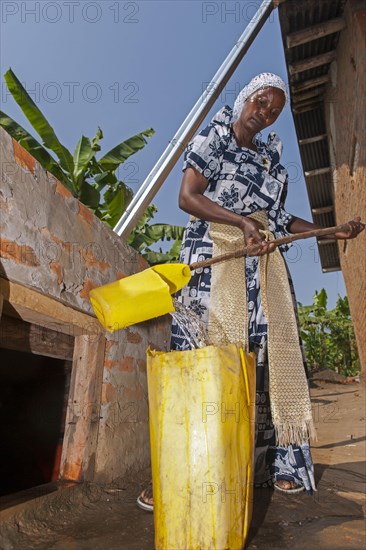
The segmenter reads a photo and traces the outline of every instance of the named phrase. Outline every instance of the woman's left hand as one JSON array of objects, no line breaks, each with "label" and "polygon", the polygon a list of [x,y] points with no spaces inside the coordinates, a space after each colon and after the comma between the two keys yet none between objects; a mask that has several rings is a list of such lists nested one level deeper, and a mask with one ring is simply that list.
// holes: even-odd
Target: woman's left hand
[{"label": "woman's left hand", "polygon": [[352,239],[354,238],[365,229],[365,224],[362,223],[360,217],[355,217],[354,219],[348,222],[347,223],[349,227],[350,228],[348,232],[339,232],[334,234],[335,239]]}]

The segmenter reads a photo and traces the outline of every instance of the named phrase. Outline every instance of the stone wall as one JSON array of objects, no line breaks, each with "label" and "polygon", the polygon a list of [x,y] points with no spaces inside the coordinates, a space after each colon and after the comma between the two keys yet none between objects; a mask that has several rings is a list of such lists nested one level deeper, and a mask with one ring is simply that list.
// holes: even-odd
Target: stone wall
[{"label": "stone wall", "polygon": [[[71,308],[93,315],[88,298],[91,289],[147,268],[145,260],[122,240],[87,208],[71,195],[68,190],[43,169],[32,157],[0,128],[1,158],[1,277],[39,291]],[[145,355],[147,346],[157,349],[167,350],[170,320],[167,316],[115,332],[112,336],[106,333],[106,349],[104,364],[99,431],[95,467],[95,480],[108,483],[130,472],[141,470],[149,465],[150,456],[148,426],[146,367]]]}]

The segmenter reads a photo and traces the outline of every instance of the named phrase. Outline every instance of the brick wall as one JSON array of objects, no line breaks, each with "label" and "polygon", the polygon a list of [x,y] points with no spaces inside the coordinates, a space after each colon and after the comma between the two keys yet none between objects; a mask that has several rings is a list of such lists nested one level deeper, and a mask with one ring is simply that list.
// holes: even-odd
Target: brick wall
[{"label": "brick wall", "polygon": [[[35,160],[0,128],[1,162],[1,193],[0,197],[1,227],[1,277],[37,290],[71,307],[92,315],[88,294],[90,289],[144,269],[147,265],[143,258],[123,241],[88,209],[71,195],[65,187],[43,170]],[[170,321],[167,316],[107,335],[98,441],[95,462],[95,477],[99,482],[110,482],[130,472],[138,471],[149,466],[150,456],[147,405],[147,388],[145,355],[147,346],[157,349],[167,349]]]},{"label": "brick wall", "polygon": [[[337,49],[337,58],[331,67],[331,82],[325,103],[327,124],[330,137],[330,147],[334,181],[334,194],[337,223],[342,223],[357,215],[361,216],[362,221],[366,222],[366,146],[365,123],[366,75],[366,11],[362,2],[351,0],[346,5],[344,15],[347,26],[341,33]],[[340,259],[351,310],[360,358],[364,377],[366,365],[366,232],[353,241],[339,241]]]}]

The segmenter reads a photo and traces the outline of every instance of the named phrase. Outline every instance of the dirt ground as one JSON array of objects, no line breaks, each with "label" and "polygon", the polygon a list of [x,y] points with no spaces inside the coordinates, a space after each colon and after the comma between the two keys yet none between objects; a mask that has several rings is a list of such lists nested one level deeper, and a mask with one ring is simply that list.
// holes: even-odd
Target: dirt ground
[{"label": "dirt ground", "polygon": [[[318,432],[318,442],[312,446],[318,490],[312,498],[304,494],[291,496],[263,489],[256,491],[253,518],[247,550],[281,549],[364,550],[365,522],[365,390],[357,382],[345,385],[318,381],[311,391],[314,416]],[[148,477],[148,472],[142,472],[139,478],[106,489],[95,485],[71,487],[52,496],[45,501],[38,498],[36,506],[28,507],[15,517],[9,518],[2,524],[0,538],[0,550],[150,550],[154,549],[153,515],[138,509],[135,503],[136,496]]]}]

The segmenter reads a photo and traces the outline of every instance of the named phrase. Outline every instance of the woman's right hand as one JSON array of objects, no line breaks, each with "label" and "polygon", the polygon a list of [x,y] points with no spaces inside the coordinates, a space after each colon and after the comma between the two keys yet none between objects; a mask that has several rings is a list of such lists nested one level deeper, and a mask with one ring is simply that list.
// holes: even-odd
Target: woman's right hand
[{"label": "woman's right hand", "polygon": [[258,225],[256,221],[251,219],[247,217],[243,217],[240,228],[243,232],[246,246],[251,247],[255,247],[252,252],[250,252],[246,255],[251,256],[261,256],[274,251],[277,245],[267,242],[264,237],[260,233],[258,229]]}]

